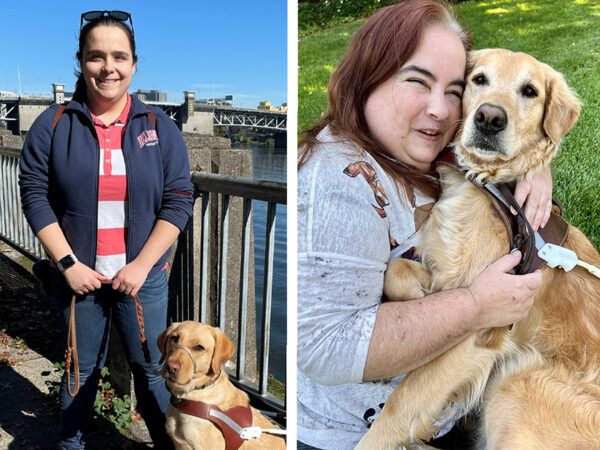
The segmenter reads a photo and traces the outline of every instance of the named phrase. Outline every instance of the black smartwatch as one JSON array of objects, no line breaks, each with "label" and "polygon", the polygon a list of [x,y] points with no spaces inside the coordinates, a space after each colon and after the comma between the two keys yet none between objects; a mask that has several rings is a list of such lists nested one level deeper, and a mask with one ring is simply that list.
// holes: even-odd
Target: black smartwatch
[{"label": "black smartwatch", "polygon": [[69,254],[61,259],[57,262],[57,266],[61,272],[63,272],[72,266],[78,261],[75,255],[73,254]]}]

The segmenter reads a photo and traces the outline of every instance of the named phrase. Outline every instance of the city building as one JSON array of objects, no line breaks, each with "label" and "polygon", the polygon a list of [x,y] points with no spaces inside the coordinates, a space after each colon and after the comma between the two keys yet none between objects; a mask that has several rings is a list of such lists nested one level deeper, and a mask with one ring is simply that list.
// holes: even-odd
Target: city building
[{"label": "city building", "polygon": [[278,107],[272,106],[270,102],[268,101],[263,101],[258,105],[257,109],[260,110],[270,111],[283,112],[287,112],[287,103],[283,103],[282,105]]},{"label": "city building", "polygon": [[131,94],[135,96],[142,101],[163,102],[167,102],[167,94],[158,90],[141,90],[139,89]]},{"label": "city building", "polygon": [[226,95],[222,98],[200,99],[196,99],[195,103],[201,105],[227,106],[233,106],[234,100],[233,95]]}]

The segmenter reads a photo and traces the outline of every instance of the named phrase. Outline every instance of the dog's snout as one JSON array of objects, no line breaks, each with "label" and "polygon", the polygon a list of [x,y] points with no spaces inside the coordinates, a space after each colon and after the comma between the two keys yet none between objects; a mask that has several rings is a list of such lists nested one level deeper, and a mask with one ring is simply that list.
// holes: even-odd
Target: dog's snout
[{"label": "dog's snout", "polygon": [[479,131],[488,135],[494,135],[500,132],[506,128],[508,120],[506,112],[502,107],[487,103],[483,103],[477,110],[474,117],[475,125]]},{"label": "dog's snout", "polygon": [[168,369],[170,373],[174,375],[178,373],[181,367],[181,365],[179,362],[175,361],[168,361],[167,364]]}]

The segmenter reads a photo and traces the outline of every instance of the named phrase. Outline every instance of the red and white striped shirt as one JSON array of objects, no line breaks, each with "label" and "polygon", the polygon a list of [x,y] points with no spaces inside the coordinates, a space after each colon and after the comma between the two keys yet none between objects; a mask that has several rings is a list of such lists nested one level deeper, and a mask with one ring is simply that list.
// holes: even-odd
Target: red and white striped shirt
[{"label": "red and white striped shirt", "polygon": [[131,103],[131,100],[127,92],[127,104],[118,118],[109,125],[105,125],[102,121],[92,114],[93,121],[99,142],[100,152],[98,194],[98,200],[97,245],[95,270],[111,279],[122,268],[126,265],[126,244],[128,225],[128,197],[126,171],[122,147],[123,138]]}]

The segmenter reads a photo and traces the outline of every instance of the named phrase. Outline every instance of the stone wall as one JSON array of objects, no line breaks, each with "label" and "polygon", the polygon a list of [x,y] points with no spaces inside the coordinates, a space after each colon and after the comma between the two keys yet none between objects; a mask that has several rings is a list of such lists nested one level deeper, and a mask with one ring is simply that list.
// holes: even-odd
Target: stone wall
[{"label": "stone wall", "polygon": [[9,130],[0,130],[0,146],[8,147],[13,148],[17,148],[21,149],[23,146],[23,138],[19,135],[15,135]]},{"label": "stone wall", "polygon": [[212,135],[214,131],[213,118],[213,113],[205,112],[199,112],[195,111],[193,116],[188,117],[184,120],[182,120],[181,126],[182,132],[199,133],[208,135]]}]

